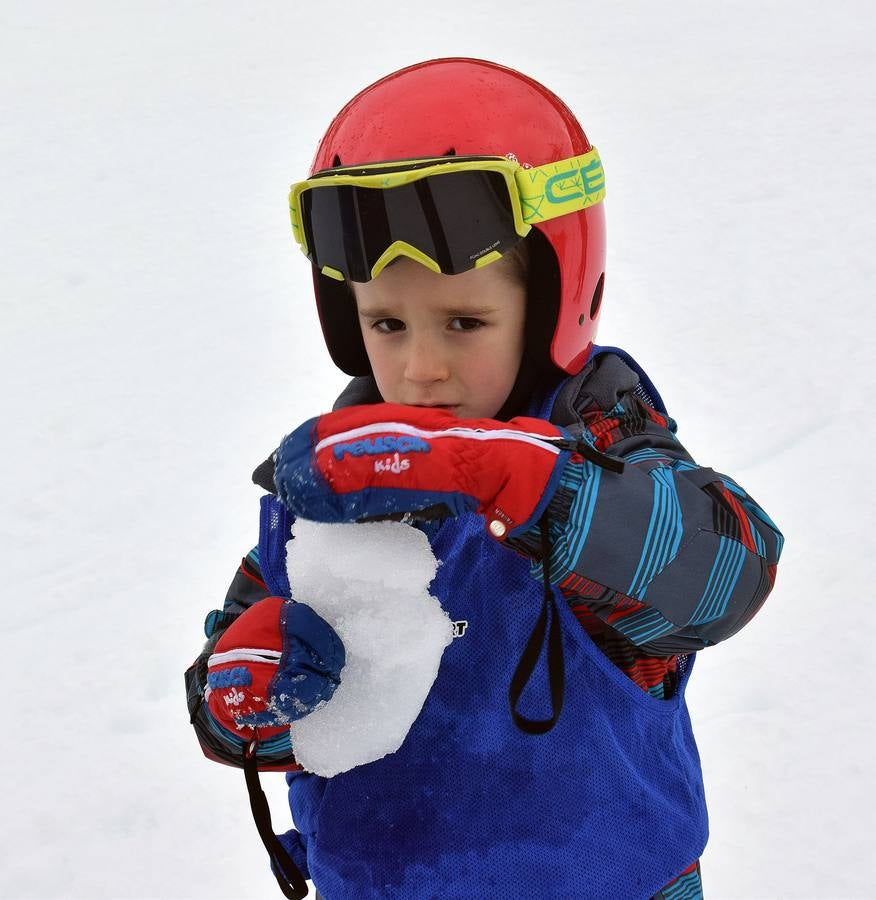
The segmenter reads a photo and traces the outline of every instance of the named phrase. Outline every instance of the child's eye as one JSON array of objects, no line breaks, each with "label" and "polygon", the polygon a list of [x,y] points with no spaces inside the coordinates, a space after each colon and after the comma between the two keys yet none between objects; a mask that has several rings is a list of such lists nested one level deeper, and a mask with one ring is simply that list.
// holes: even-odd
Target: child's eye
[{"label": "child's eye", "polygon": [[393,318],[384,318],[373,323],[372,328],[381,333],[391,333],[403,330],[405,326],[401,320]]},{"label": "child's eye", "polygon": [[450,325],[451,330],[460,331],[472,331],[481,327],[485,324],[483,321],[476,318],[468,317],[457,317],[451,320]]}]

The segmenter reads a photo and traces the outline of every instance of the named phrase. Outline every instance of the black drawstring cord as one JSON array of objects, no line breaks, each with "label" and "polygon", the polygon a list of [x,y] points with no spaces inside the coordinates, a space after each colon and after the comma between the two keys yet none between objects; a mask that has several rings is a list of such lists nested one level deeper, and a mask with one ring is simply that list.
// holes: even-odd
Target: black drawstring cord
[{"label": "black drawstring cord", "polygon": [[[521,731],[531,734],[542,734],[551,730],[557,722],[563,706],[565,681],[564,660],[560,619],[550,578],[550,540],[548,519],[546,513],[540,521],[544,592],[541,612],[514,673],[509,688],[509,702],[514,723]],[[552,712],[550,718],[536,720],[523,717],[517,709],[517,704],[526,685],[531,678],[540,656],[547,630],[548,671]],[[548,632],[548,619],[550,615],[550,624]]]},{"label": "black drawstring cord", "polygon": [[559,449],[572,451],[578,454],[604,469],[620,474],[624,471],[625,465],[621,460],[598,451],[592,445],[581,439],[559,439],[549,441]]},{"label": "black drawstring cord", "polygon": [[243,767],[253,816],[260,836],[271,860],[271,868],[285,897],[291,900],[302,900],[307,897],[308,889],[306,880],[273,831],[268,802],[260,784],[256,754],[259,738],[254,738],[246,747],[243,754]]}]

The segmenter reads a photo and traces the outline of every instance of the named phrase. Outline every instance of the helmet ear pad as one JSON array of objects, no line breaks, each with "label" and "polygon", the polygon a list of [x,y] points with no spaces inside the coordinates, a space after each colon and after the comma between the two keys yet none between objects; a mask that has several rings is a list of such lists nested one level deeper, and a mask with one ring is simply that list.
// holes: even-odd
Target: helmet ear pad
[{"label": "helmet ear pad", "polygon": [[561,292],[561,277],[558,259],[550,242],[537,227],[533,227],[525,239],[528,256],[527,281],[527,300],[523,357],[511,392],[495,418],[499,420],[506,420],[518,415],[525,415],[535,394],[548,390],[567,375],[552,360],[551,347],[559,312]]},{"label": "helmet ear pad", "polygon": [[[508,416],[498,414],[496,418],[510,418],[524,409],[535,389],[545,386],[543,382],[561,378],[564,373],[551,361],[551,343],[556,326],[560,300],[560,267],[551,242],[534,226],[525,240],[528,253],[527,280],[527,301],[524,354],[514,387],[500,413],[513,410]],[[321,326],[330,355],[336,366],[350,376],[366,376],[372,373],[363,340],[354,297],[348,284],[323,275],[314,268],[314,284]]]},{"label": "helmet ear pad", "polygon": [[354,296],[349,285],[324,275],[313,266],[314,287],[321,327],[331,359],[340,370],[351,376],[364,376],[372,374],[362,335]]},{"label": "helmet ear pad", "polygon": [[526,330],[524,359],[543,368],[553,365],[551,358],[551,344],[555,333],[559,312],[561,293],[561,274],[557,256],[551,243],[537,227],[533,227],[525,239],[528,252]]}]

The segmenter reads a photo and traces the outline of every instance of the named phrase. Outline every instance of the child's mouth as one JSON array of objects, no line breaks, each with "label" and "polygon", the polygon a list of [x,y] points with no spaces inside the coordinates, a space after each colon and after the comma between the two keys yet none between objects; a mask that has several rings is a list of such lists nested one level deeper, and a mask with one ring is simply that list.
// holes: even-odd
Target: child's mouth
[{"label": "child's mouth", "polygon": [[454,412],[457,408],[457,405],[451,404],[428,404],[425,403],[421,404],[411,404],[420,408],[439,409],[450,412]]}]

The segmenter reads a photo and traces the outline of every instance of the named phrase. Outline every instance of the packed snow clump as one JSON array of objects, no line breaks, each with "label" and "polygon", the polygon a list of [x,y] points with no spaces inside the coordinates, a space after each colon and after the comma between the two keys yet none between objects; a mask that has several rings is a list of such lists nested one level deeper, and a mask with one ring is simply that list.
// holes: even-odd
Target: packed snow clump
[{"label": "packed snow clump", "polygon": [[340,684],[329,702],[291,725],[292,744],[297,760],[307,771],[329,777],[397,751],[419,713],[435,679],[444,649],[452,641],[453,627],[448,615],[427,591],[439,565],[423,532],[398,522],[347,524],[322,524],[299,519],[294,524],[294,536],[287,546],[287,567],[293,599],[306,603],[333,626],[345,646],[346,660]]}]

